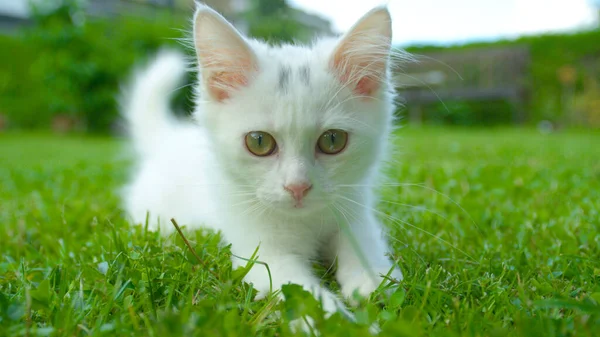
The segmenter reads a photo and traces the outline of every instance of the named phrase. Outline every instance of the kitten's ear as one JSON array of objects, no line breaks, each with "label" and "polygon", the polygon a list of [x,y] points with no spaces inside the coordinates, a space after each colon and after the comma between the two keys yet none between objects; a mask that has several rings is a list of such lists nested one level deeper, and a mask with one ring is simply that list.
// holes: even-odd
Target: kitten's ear
[{"label": "kitten's ear", "polygon": [[390,53],[392,34],[391,17],[387,7],[377,7],[366,14],[344,35],[334,51],[330,61],[330,65],[343,83],[350,86],[356,94],[363,96],[373,96],[378,90],[386,79],[387,67]]},{"label": "kitten's ear", "polygon": [[256,59],[253,51],[237,30],[218,13],[205,5],[199,4],[195,14],[194,25],[194,42],[204,84],[211,98],[220,102],[230,97],[233,91],[248,84],[251,74],[258,69]]}]

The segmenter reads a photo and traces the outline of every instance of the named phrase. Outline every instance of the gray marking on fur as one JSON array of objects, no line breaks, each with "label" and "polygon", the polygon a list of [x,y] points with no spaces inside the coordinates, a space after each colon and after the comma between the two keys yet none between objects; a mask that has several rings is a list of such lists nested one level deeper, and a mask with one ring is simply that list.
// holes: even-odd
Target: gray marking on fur
[{"label": "gray marking on fur", "polygon": [[299,68],[299,76],[302,83],[308,86],[310,83],[310,69],[309,65],[305,65]]},{"label": "gray marking on fur", "polygon": [[282,66],[279,72],[279,77],[278,84],[279,90],[285,93],[288,91],[289,82],[291,73],[291,70],[289,66]]}]

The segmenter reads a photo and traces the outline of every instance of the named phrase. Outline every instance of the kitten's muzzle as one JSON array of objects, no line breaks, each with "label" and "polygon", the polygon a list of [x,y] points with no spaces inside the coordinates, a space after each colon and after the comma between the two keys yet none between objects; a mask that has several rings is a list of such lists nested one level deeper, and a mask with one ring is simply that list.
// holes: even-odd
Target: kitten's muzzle
[{"label": "kitten's muzzle", "polygon": [[301,208],[302,206],[302,201],[303,199],[308,193],[312,188],[312,184],[306,183],[302,183],[300,184],[291,184],[284,186],[284,189],[290,193],[295,201],[295,205],[293,205],[297,208]]}]

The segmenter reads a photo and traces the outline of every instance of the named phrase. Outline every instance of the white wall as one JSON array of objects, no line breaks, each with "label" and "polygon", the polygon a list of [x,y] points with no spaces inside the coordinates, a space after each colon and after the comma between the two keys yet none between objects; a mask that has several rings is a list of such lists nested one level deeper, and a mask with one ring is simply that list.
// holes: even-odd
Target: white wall
[{"label": "white wall", "polygon": [[28,0],[0,0],[0,15],[10,16],[20,18],[25,18],[29,17],[29,11]]}]

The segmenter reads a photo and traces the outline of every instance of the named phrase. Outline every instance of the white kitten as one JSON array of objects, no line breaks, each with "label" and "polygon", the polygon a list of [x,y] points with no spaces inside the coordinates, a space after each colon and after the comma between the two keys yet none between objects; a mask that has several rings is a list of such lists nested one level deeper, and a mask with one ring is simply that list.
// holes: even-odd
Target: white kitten
[{"label": "white kitten", "polygon": [[[350,298],[355,290],[365,297],[374,291],[389,272],[396,279],[403,277],[386,256],[388,250],[382,227],[374,215],[375,200],[373,187],[385,154],[392,126],[393,100],[388,73],[391,38],[390,13],[383,7],[369,11],[343,38],[319,40],[311,46],[286,45],[273,47],[261,42],[244,38],[221,16],[201,4],[195,15],[194,40],[200,72],[194,121],[182,122],[172,117],[168,107],[169,96],[185,73],[185,60],[175,52],[162,52],[151,65],[137,76],[124,108],[130,125],[134,146],[139,154],[138,167],[125,195],[125,207],[137,223],[143,223],[149,210],[153,227],[171,230],[170,217],[189,227],[207,226],[220,231],[235,255],[249,259],[258,246],[258,259],[268,264],[271,270],[273,291],[288,283],[299,284],[323,300],[324,309],[332,313],[339,305],[335,295],[323,288],[311,268],[311,261],[317,258],[338,259],[337,279],[345,296]],[[245,279],[258,290],[260,297],[268,295],[270,280],[265,268],[256,264]],[[234,267],[247,264],[244,260],[233,258]]]}]

